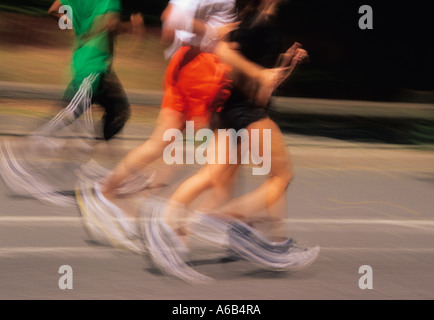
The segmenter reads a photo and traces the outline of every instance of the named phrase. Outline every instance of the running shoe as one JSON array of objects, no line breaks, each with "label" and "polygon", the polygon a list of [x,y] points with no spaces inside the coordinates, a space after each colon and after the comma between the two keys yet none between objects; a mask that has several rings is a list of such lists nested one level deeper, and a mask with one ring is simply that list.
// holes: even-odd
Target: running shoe
[{"label": "running shoe", "polygon": [[161,200],[150,200],[147,205],[149,217],[148,219],[143,219],[141,223],[141,229],[143,238],[144,238],[153,263],[167,275],[178,278],[190,283],[197,284],[205,284],[213,279],[199,273],[187,264],[188,254],[189,250],[182,241],[171,228],[166,223],[161,215],[164,204]]},{"label": "running shoe", "polygon": [[232,249],[249,261],[254,263],[263,268],[275,271],[296,271],[307,267],[315,261],[319,254],[320,246],[308,247],[298,246],[292,239],[288,239],[286,242],[274,244],[268,241],[264,241],[264,238],[256,232],[252,232],[250,227],[246,228],[243,224],[238,223],[229,230],[229,240]]},{"label": "running shoe", "polygon": [[0,145],[0,174],[8,188],[14,193],[16,194],[28,196],[29,195],[39,200],[44,203],[58,206],[67,207],[75,206],[75,201],[71,196],[64,192],[58,191],[45,181],[44,176],[38,176],[37,171],[33,172],[26,168],[32,168],[32,163],[28,163],[22,159],[20,160],[16,155],[9,140],[5,139]]},{"label": "running shoe", "polygon": [[128,250],[140,254],[146,253],[146,249],[138,231],[138,227],[135,219],[129,217],[118,207],[103,196],[100,190],[98,182],[92,182],[79,179],[76,186],[76,196],[80,211],[82,216],[85,229],[94,242],[103,245],[109,245],[115,248]]},{"label": "running shoe", "polygon": [[244,237],[249,239],[256,244],[266,250],[278,253],[284,253],[290,250],[296,250],[302,247],[297,246],[293,239],[289,238],[282,242],[275,242],[271,241],[259,232],[247,224],[239,220],[236,220],[231,223],[231,231],[243,234]]},{"label": "running shoe", "polygon": [[245,260],[245,258],[233,250],[233,249],[230,248],[226,250],[225,254],[220,260],[220,262],[225,263],[238,261],[243,260]]}]

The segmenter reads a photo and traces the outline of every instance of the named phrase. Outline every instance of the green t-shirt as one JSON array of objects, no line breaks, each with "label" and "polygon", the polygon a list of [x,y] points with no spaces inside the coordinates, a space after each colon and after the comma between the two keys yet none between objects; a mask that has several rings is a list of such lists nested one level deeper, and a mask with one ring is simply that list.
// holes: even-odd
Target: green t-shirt
[{"label": "green t-shirt", "polygon": [[[72,17],[73,27],[76,38],[71,67],[74,76],[73,85],[77,90],[84,78],[92,74],[104,74],[110,71],[113,55],[113,41],[112,37],[107,30],[96,32],[104,21],[104,17],[110,13],[121,13],[121,5],[120,0],[60,0],[61,4],[70,6],[72,10]],[[98,86],[100,77],[99,76],[92,86],[95,90]]]}]

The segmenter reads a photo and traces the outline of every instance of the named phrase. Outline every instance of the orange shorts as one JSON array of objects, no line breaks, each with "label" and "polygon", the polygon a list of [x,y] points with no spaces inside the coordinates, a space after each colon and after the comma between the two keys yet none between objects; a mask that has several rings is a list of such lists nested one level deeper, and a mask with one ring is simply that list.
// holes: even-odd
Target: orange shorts
[{"label": "orange shorts", "polygon": [[165,91],[161,107],[164,108],[170,108],[177,111],[182,112],[187,120],[199,120],[208,122],[210,117],[213,112],[222,106],[225,101],[229,98],[232,87],[232,82],[229,77],[230,67],[219,61],[214,54],[201,52],[196,48],[188,46],[182,46],[175,54],[172,58],[166,70],[165,79]]}]

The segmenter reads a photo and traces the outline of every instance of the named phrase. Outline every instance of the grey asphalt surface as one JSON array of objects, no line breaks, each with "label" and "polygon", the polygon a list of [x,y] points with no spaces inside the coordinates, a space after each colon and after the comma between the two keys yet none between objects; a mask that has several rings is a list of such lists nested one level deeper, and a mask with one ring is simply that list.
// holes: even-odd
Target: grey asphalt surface
[{"label": "grey asphalt surface", "polygon": [[[289,204],[286,226],[288,234],[301,243],[321,246],[320,256],[309,268],[295,272],[276,273],[263,270],[245,261],[221,262],[226,252],[194,241],[191,260],[195,269],[215,279],[211,285],[197,286],[162,275],[143,256],[107,247],[92,244],[83,227],[77,207],[62,208],[42,203],[34,198],[12,194],[0,179],[0,299],[38,299],[197,300],[392,300],[399,299],[422,300],[434,298],[434,215],[433,204],[434,184],[434,152],[406,145],[361,142],[286,133],[285,138],[294,160],[296,176],[287,193]],[[129,122],[125,131],[109,149],[101,143],[93,157],[108,168],[133,147],[146,139],[152,129],[152,124],[138,122]],[[0,114],[0,136],[21,141],[36,119],[23,115],[4,113]],[[155,194],[168,195],[187,176],[193,173],[199,167],[193,165],[163,169],[160,178],[169,182],[167,186],[155,190]],[[262,178],[252,177],[248,168],[243,168],[239,182],[239,192],[244,193],[262,183]],[[59,269],[62,265],[70,265],[73,271],[73,290],[60,290],[58,283],[60,278]],[[373,288],[362,290],[359,286],[359,267],[369,265],[373,272]],[[305,105],[315,109],[314,101],[304,100]],[[146,199],[134,198],[139,207]],[[64,172],[70,178],[69,182],[73,185],[73,174]]]}]

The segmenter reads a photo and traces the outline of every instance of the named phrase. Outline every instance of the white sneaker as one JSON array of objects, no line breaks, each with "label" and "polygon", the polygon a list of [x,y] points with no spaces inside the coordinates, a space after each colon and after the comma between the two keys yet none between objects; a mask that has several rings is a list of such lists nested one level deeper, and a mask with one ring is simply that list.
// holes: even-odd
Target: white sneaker
[{"label": "white sneaker", "polygon": [[150,215],[149,219],[144,220],[140,223],[142,235],[145,240],[151,257],[154,264],[162,270],[166,274],[170,276],[176,277],[190,283],[197,284],[206,284],[213,280],[206,276],[201,274],[186,264],[187,258],[188,250],[184,243],[179,238],[173,230],[167,224],[161,216],[164,205],[162,201],[152,200],[153,204],[147,203],[148,209],[152,211],[147,213]]},{"label": "white sneaker", "polygon": [[102,244],[113,246],[114,248],[125,249],[141,254],[146,253],[146,249],[138,231],[135,219],[129,217],[118,207],[105,198],[101,193],[98,183],[86,181],[79,179],[76,186],[76,196],[85,227],[93,241]]},{"label": "white sneaker", "polygon": [[235,223],[229,231],[229,237],[231,248],[236,252],[248,260],[263,268],[275,271],[296,271],[307,267],[315,261],[319,254],[320,250],[320,246],[308,247],[303,247],[298,245],[291,239],[282,243],[273,243],[268,241],[252,229],[241,223]]}]

